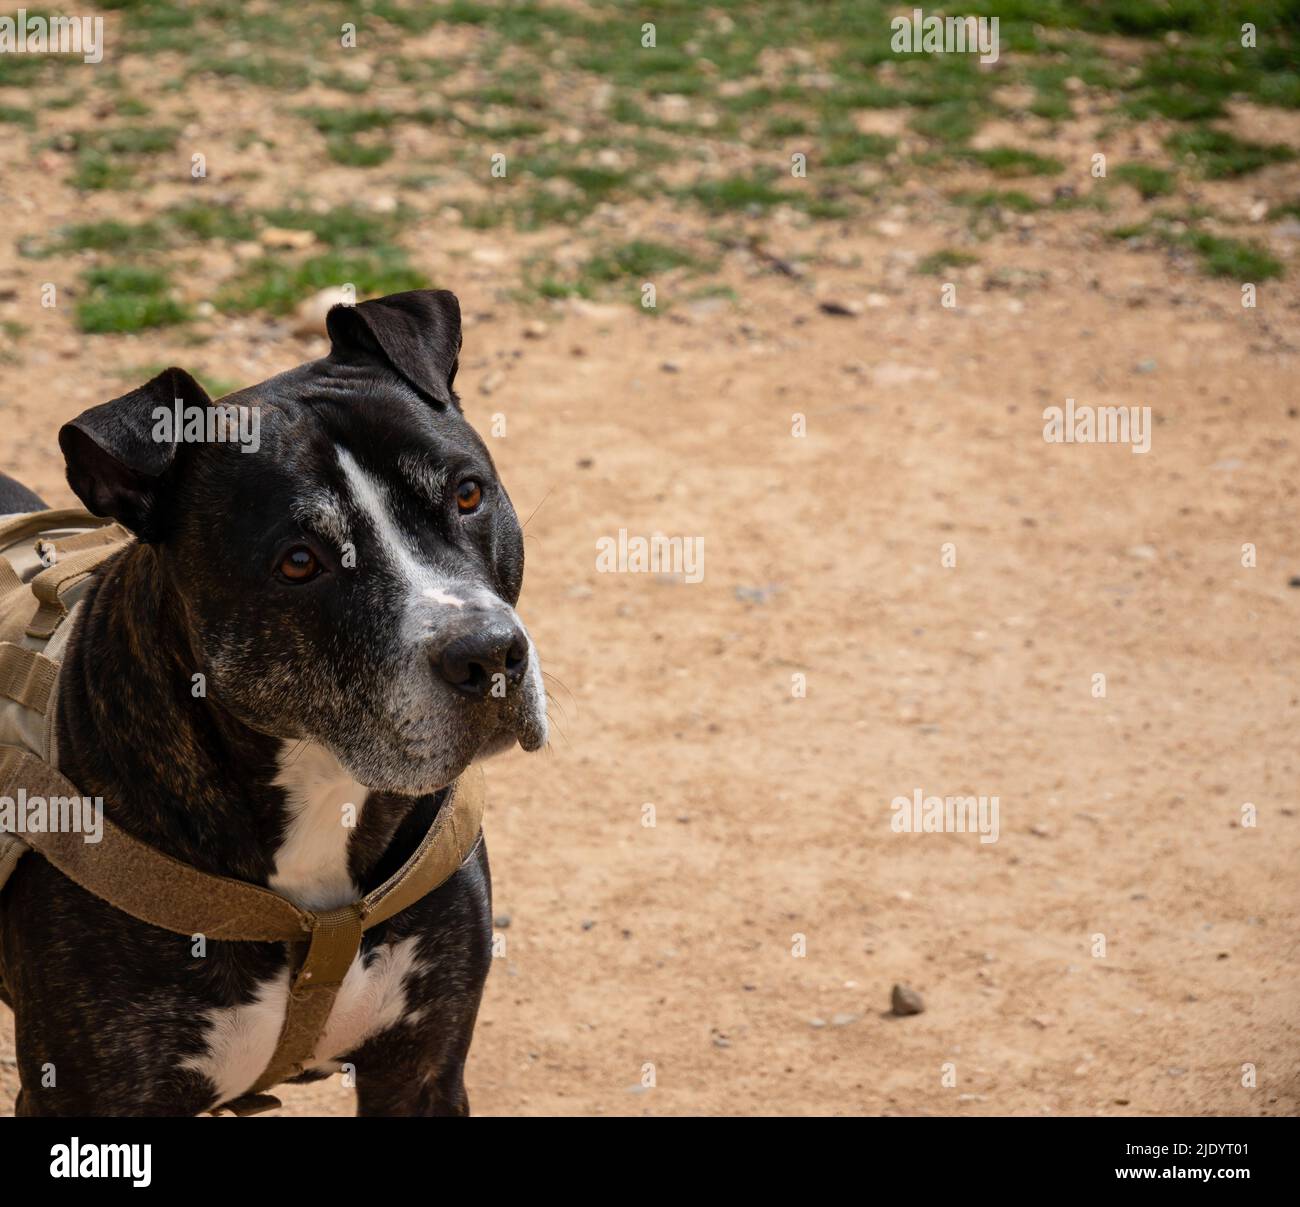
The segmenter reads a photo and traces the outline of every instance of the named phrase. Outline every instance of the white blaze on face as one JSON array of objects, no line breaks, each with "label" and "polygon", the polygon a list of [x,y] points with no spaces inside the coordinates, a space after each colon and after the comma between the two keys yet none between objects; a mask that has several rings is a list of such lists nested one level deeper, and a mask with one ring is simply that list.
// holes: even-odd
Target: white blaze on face
[{"label": "white blaze on face", "polygon": [[[414,538],[402,530],[394,511],[391,493],[386,483],[359,465],[347,448],[337,446],[337,457],[348,486],[351,504],[366,517],[373,531],[378,555],[400,582],[406,639],[413,647],[428,635],[448,609],[460,610],[468,605],[503,612],[519,623],[530,646],[525,693],[541,743],[546,738],[545,694],[540,665],[533,643],[514,609],[487,587],[453,580],[423,561]],[[364,572],[364,567],[358,564],[357,571]],[[429,708],[427,699],[420,707]]]},{"label": "white blaze on face", "polygon": [[387,487],[371,473],[359,466],[348,450],[339,447],[337,451],[339,463],[347,480],[353,503],[368,519],[384,558],[406,588],[409,606],[445,605],[460,608],[466,604],[463,585],[450,581],[420,559],[413,540],[402,531],[395,517]]}]

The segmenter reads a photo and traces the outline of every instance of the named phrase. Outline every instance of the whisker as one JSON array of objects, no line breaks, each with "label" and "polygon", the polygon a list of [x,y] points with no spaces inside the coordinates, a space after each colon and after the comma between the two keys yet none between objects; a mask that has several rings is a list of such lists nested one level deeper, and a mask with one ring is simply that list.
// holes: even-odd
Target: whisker
[{"label": "whisker", "polygon": [[542,499],[533,510],[525,521],[522,527],[526,528],[528,524],[537,513],[553,492],[554,486],[546,492]]},{"label": "whisker", "polygon": [[[544,670],[542,672],[543,679],[551,681],[566,692],[570,699],[576,702],[576,696],[572,689],[557,676],[548,671]],[[548,697],[550,697],[550,693],[548,688]]]}]

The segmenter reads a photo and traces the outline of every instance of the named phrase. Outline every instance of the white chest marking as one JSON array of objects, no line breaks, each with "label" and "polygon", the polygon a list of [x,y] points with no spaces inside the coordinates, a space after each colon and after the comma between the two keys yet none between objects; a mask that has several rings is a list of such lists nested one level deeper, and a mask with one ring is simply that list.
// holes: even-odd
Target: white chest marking
[{"label": "white chest marking", "polygon": [[289,821],[276,854],[270,887],[308,910],[326,910],[346,905],[360,894],[348,871],[348,843],[359,819],[368,790],[352,778],[329,751],[314,743],[287,743],[282,751],[275,784],[285,790]]},{"label": "white chest marking", "polygon": [[[363,967],[360,957],[353,962],[340,988],[309,1068],[337,1068],[337,1062],[371,1037],[399,1023],[407,1013],[406,977],[419,969],[414,955],[418,940],[412,936],[392,946],[381,946],[372,956],[369,967]],[[182,1067],[192,1069],[209,1078],[216,1087],[215,1106],[247,1092],[266,1068],[275,1049],[283,1023],[288,992],[289,970],[259,985],[255,999],[246,1005],[207,1011],[207,1052],[182,1061]]]},{"label": "white chest marking", "polygon": [[[286,743],[275,783],[284,789],[290,818],[276,856],[270,886],[305,909],[329,910],[355,900],[360,894],[348,871],[348,843],[369,790],[350,777],[332,754],[317,744]],[[277,1044],[284,1021],[290,975],[289,968],[258,986],[253,1001],[241,1006],[207,1011],[207,1051],[182,1063],[209,1078],[218,1087],[213,1106],[247,1092],[265,1069]],[[406,1012],[405,980],[416,968],[414,937],[377,949],[366,968],[359,956],[351,965],[343,981],[309,1067],[329,1067],[373,1035],[397,1024]]]}]

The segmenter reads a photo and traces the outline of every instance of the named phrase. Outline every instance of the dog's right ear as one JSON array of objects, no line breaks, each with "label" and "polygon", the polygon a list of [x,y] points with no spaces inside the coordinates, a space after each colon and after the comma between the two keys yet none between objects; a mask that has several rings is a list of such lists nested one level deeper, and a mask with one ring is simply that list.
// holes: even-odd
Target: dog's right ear
[{"label": "dog's right ear", "polygon": [[61,428],[58,440],[66,462],[68,485],[92,514],[114,518],[147,543],[162,539],[165,527],[161,503],[176,454],[176,426],[172,419],[176,406],[208,408],[210,400],[203,388],[185,371],[171,367],[134,391],[88,410]]}]

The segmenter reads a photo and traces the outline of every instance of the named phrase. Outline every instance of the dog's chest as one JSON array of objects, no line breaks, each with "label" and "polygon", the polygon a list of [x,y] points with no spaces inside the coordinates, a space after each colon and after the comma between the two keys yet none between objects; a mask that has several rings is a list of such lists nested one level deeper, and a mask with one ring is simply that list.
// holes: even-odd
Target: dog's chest
[{"label": "dog's chest", "polygon": [[[348,776],[329,752],[310,743],[286,746],[275,783],[286,791],[287,822],[275,855],[271,887],[303,908],[317,911],[335,908],[355,900],[360,893],[349,872],[349,841],[360,818],[368,790]],[[337,1069],[339,1060],[373,1036],[412,1017],[408,1012],[408,981],[419,969],[415,937],[359,955],[346,974],[308,1068]],[[217,1103],[239,1096],[250,1088],[270,1063],[284,1022],[291,972],[287,966],[280,974],[257,985],[250,1000],[239,1006],[208,1011],[205,1052],[184,1062],[184,1066],[204,1074],[217,1086]]]},{"label": "dog's chest", "polygon": [[[357,958],[346,974],[308,1068],[337,1071],[340,1060],[374,1035],[415,1017],[408,1001],[408,980],[419,971],[416,936],[394,944],[381,946]],[[207,1015],[206,1052],[183,1061],[183,1066],[203,1074],[217,1087],[213,1105],[230,1100],[249,1090],[268,1065],[275,1050],[284,1021],[291,973],[287,967],[281,974],[259,984],[251,1001],[236,1007],[210,1010]]]},{"label": "dog's chest", "polygon": [[279,771],[274,782],[284,791],[287,820],[275,858],[269,886],[303,908],[317,911],[336,908],[357,899],[358,891],[349,872],[349,844],[361,815],[369,790],[354,780],[330,752],[313,742],[287,744],[281,754]]}]

